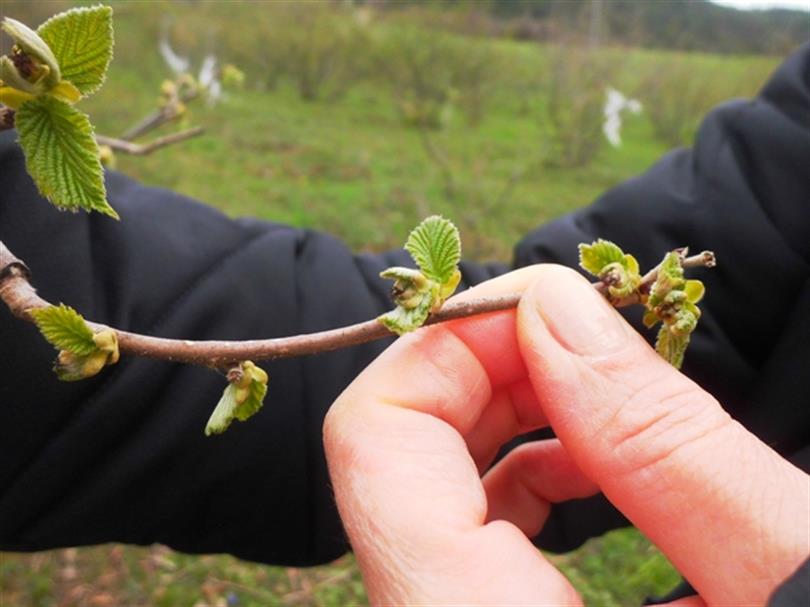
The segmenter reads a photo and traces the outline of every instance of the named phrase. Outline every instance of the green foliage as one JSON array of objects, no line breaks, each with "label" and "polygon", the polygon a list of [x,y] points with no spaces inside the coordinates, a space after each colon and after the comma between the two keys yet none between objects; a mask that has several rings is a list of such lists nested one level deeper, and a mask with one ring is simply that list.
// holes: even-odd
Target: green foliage
[{"label": "green foliage", "polygon": [[88,117],[71,106],[51,96],[43,96],[27,102],[17,111],[15,118],[20,144],[25,153],[27,169],[36,183],[41,193],[59,208],[72,211],[80,209],[97,211],[118,219],[117,214],[107,201],[99,150]]},{"label": "green foliage", "polygon": [[16,48],[12,48],[12,59],[6,61],[2,73],[3,80],[29,93],[40,93],[45,92],[56,85],[61,80],[60,67],[52,51],[47,44],[39,35],[24,24],[14,19],[6,17],[2,23],[2,29],[13,38]]},{"label": "green foliage", "polygon": [[100,88],[113,53],[112,10],[108,7],[97,7],[73,9],[50,18],[35,32],[15,19],[5,18],[1,27],[16,41],[10,56],[0,57],[0,102],[16,109],[15,121],[20,143],[26,158],[26,167],[43,196],[62,209],[96,211],[117,218],[117,214],[107,202],[99,149],[88,117],[69,105]]},{"label": "green foliage", "polygon": [[103,83],[113,52],[112,8],[107,6],[92,6],[72,9],[54,16],[39,27],[37,32],[53,52],[61,70],[62,78],[68,80],[84,95],[89,95],[98,90]]},{"label": "green foliage", "polygon": [[646,302],[646,310],[643,320],[645,326],[651,327],[659,322],[663,322],[656,341],[656,351],[677,368],[681,367],[691,334],[695,329],[701,314],[696,304],[702,299],[706,289],[700,280],[685,280],[681,263],[682,257],[679,252],[674,251],[667,254],[659,267],[658,274]]},{"label": "green foliage", "polygon": [[660,355],[678,370],[682,365],[686,349],[690,340],[689,334],[681,335],[674,335],[667,325],[663,325],[659,330],[655,345],[655,349]]},{"label": "green foliage", "polygon": [[582,244],[578,245],[579,249],[580,265],[583,269],[596,276],[607,285],[608,294],[616,300],[629,297],[635,293],[641,281],[638,261],[632,255],[626,254],[614,243],[603,239],[599,239],[589,245]]},{"label": "green foliage", "polygon": [[579,253],[579,264],[584,270],[599,278],[605,267],[612,263],[619,262],[623,262],[625,254],[622,249],[609,240],[599,239],[589,245],[582,243],[578,245]]},{"label": "green foliage", "polygon": [[452,222],[440,216],[431,216],[419,224],[410,234],[404,246],[419,267],[419,271],[407,268],[389,268],[381,273],[381,277],[396,281],[391,292],[397,308],[377,318],[390,330],[400,335],[414,330],[422,326],[432,312],[437,311],[458,285],[461,275],[457,267],[460,260],[461,244],[458,230]]},{"label": "green foliage", "polygon": [[229,384],[225,389],[222,396],[211,415],[205,427],[206,436],[223,433],[229,427],[233,420],[245,421],[261,409],[267,390],[268,375],[265,371],[250,361],[243,361],[237,369],[229,371]]},{"label": "green foliage", "polygon": [[411,232],[404,247],[410,254],[424,275],[430,279],[442,284],[449,283],[457,269],[461,256],[461,243],[458,230],[454,224],[443,217],[434,215],[427,218]]},{"label": "green foliage", "polygon": [[112,329],[104,329],[94,333],[79,313],[62,303],[61,305],[31,310],[31,315],[42,334],[59,352],[54,368],[58,378],[63,381],[76,381],[96,375],[104,366],[115,364],[119,358],[117,335]]},{"label": "green foliage", "polygon": [[49,343],[59,350],[66,350],[81,355],[87,355],[98,349],[93,339],[93,332],[82,316],[72,308],[63,304],[31,310],[31,315],[40,331]]}]

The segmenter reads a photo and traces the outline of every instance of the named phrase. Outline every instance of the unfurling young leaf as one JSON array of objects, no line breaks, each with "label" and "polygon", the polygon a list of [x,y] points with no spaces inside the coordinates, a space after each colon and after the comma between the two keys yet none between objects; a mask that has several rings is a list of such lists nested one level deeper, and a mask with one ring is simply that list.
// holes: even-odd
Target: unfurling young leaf
[{"label": "unfurling young leaf", "polygon": [[40,26],[37,32],[50,48],[60,67],[62,79],[70,81],[82,95],[88,95],[96,91],[103,84],[113,51],[112,8],[107,6],[92,6],[72,9],[54,16]]},{"label": "unfurling young leaf", "polygon": [[655,346],[656,351],[666,360],[677,369],[681,368],[683,361],[685,352],[690,340],[690,334],[674,335],[669,326],[665,324],[660,328]]},{"label": "unfurling young leaf", "polygon": [[607,240],[599,239],[588,246],[583,243],[578,245],[580,261],[580,266],[589,273],[599,278],[604,268],[610,264],[614,263],[625,264],[625,254],[619,247],[612,242]]},{"label": "unfurling young leaf", "polygon": [[440,284],[445,284],[452,280],[461,256],[461,243],[458,230],[452,222],[438,215],[427,217],[410,233],[404,248],[409,252],[424,275],[428,278]]},{"label": "unfurling young leaf", "polygon": [[268,375],[265,371],[250,361],[244,361],[236,368],[232,369],[228,374],[229,384],[225,389],[221,398],[211,415],[206,425],[205,432],[206,436],[223,433],[229,427],[233,420],[245,421],[261,409],[267,390]]},{"label": "unfurling young leaf", "polygon": [[407,240],[405,247],[420,269],[416,270],[408,268],[397,267],[386,269],[379,276],[396,281],[392,290],[392,297],[397,308],[381,316],[377,319],[391,331],[399,335],[415,330],[423,325],[431,313],[439,310],[447,298],[454,292],[460,281],[461,275],[457,266],[460,259],[461,247],[458,230],[450,221],[439,216],[430,216],[412,231]]},{"label": "unfurling young leaf", "polygon": [[63,304],[58,306],[52,306],[31,310],[31,315],[40,331],[49,343],[59,350],[66,350],[79,355],[87,355],[98,349],[93,339],[94,334],[81,315],[72,308]]},{"label": "unfurling young leaf", "polygon": [[98,373],[104,366],[114,364],[119,360],[117,334],[110,328],[94,333],[80,314],[70,307],[62,305],[31,310],[30,313],[42,334],[59,352],[54,368],[59,379],[65,381],[76,381],[90,377]]},{"label": "unfurling young leaf", "polygon": [[69,105],[50,96],[43,96],[24,103],[16,113],[15,122],[19,136],[19,142],[25,155],[27,168],[42,194],[60,208],[72,211],[80,209],[100,212],[118,219],[117,213],[107,202],[99,151],[91,125],[86,115]]},{"label": "unfurling young leaf", "polygon": [[599,278],[607,288],[607,292],[612,300],[618,300],[632,296],[636,291],[641,281],[638,262],[632,255],[626,254],[615,244],[606,240],[600,239],[588,245],[579,244],[580,266],[585,270]]},{"label": "unfurling young leaf", "polygon": [[666,255],[659,267],[656,279],[651,286],[649,296],[645,304],[647,308],[643,319],[644,325],[650,327],[659,321],[663,322],[656,343],[656,350],[677,369],[681,367],[691,334],[696,328],[701,313],[696,303],[701,300],[705,292],[705,287],[700,280],[685,280],[682,264],[682,255],[677,251],[672,251]]}]

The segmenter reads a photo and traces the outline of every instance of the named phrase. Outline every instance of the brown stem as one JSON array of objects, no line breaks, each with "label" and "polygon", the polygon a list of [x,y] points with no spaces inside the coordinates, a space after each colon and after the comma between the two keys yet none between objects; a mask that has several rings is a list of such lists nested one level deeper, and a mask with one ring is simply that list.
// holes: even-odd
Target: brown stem
[{"label": "brown stem", "polygon": [[[120,352],[138,356],[200,365],[218,368],[224,368],[244,360],[265,360],[313,354],[356,345],[392,335],[376,318],[368,321],[340,328],[314,333],[280,338],[237,341],[196,341],[155,337],[114,329],[117,333]],[[10,252],[0,240],[0,297],[14,315],[24,320],[33,321],[29,310],[52,305],[37,295],[29,281],[30,273],[25,265]],[[518,305],[522,292],[495,297],[479,298],[456,302],[450,301],[428,319],[427,324],[433,324],[475,315],[510,309]],[[683,267],[714,266],[714,256],[710,251],[692,257],[684,257]],[[657,267],[643,277],[642,288],[649,288],[657,274]],[[93,322],[87,322],[95,330],[109,327]],[[613,303],[619,307],[638,302],[629,300]],[[602,292],[604,286],[600,281],[593,286]]]},{"label": "brown stem", "polygon": [[122,135],[121,139],[131,141],[138,138],[168,122],[178,119],[182,114],[178,109],[180,103],[186,103],[196,98],[199,94],[196,88],[184,93],[176,98],[170,103],[153,111],[133,126]]},{"label": "brown stem", "polygon": [[121,152],[133,155],[147,155],[160,148],[184,141],[200,135],[204,132],[204,127],[195,127],[190,129],[164,136],[145,144],[138,144],[124,139],[120,139],[101,135],[97,135],[96,139],[99,144],[108,146],[115,151]]}]

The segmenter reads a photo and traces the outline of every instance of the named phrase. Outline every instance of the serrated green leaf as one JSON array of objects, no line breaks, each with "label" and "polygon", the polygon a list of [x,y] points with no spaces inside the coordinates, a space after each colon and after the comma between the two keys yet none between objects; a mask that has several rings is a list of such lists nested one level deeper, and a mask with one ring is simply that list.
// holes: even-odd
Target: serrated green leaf
[{"label": "serrated green leaf", "polygon": [[27,169],[42,194],[59,208],[74,211],[81,209],[100,212],[117,219],[118,215],[107,202],[102,168],[99,158],[99,149],[87,116],[65,103],[48,95],[24,103],[15,115],[15,123],[19,136],[19,142],[25,155]]},{"label": "serrated green leaf", "polygon": [[266,395],[268,378],[267,373],[250,361],[240,362],[240,371],[237,378],[226,387],[221,398],[211,415],[206,425],[205,432],[206,436],[223,433],[229,427],[233,420],[245,421],[261,409]]},{"label": "serrated green leaf", "polygon": [[404,247],[411,255],[423,273],[429,278],[442,285],[452,280],[461,256],[461,244],[458,230],[452,222],[438,215],[434,215],[427,218],[411,232]]},{"label": "serrated green leaf", "polygon": [[579,264],[582,268],[593,275],[599,277],[604,268],[612,263],[618,263],[625,267],[627,263],[624,252],[615,244],[607,240],[599,239],[588,245],[583,243],[578,245],[580,258]]},{"label": "serrated green leaf", "polygon": [[64,350],[80,356],[84,356],[97,352],[99,348],[94,340],[94,334],[81,315],[72,308],[63,304],[35,309],[29,311],[35,323],[46,340],[59,350]]},{"label": "serrated green leaf", "polygon": [[103,83],[113,52],[112,8],[107,6],[92,6],[72,9],[54,16],[40,26],[37,32],[52,50],[61,70],[62,78],[70,81],[83,95],[88,95],[96,91]]},{"label": "serrated green leaf", "polygon": [[690,334],[680,335],[673,335],[668,326],[664,324],[659,331],[655,346],[656,351],[666,360],[677,369],[681,368],[683,361],[685,352],[690,340]]}]

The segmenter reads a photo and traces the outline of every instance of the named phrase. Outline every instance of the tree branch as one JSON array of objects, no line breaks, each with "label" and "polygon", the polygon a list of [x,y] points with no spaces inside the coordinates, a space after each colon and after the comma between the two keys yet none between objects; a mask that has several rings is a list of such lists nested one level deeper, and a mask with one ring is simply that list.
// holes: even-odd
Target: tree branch
[{"label": "tree branch", "polygon": [[164,136],[145,144],[138,144],[124,139],[120,139],[101,135],[97,135],[96,139],[99,144],[108,146],[115,151],[135,155],[147,155],[160,148],[184,141],[200,135],[205,132],[203,127],[195,127],[190,129]]},{"label": "tree branch", "polygon": [[183,114],[179,109],[179,105],[184,104],[196,98],[200,93],[195,89],[187,91],[173,99],[170,103],[153,111],[125,132],[120,138],[124,140],[129,141],[136,139],[168,122],[178,119]]},{"label": "tree branch", "polygon": [[[225,368],[245,360],[257,361],[306,355],[335,350],[364,343],[393,335],[377,319],[339,328],[315,333],[279,338],[238,341],[195,341],[148,336],[116,329],[120,353],[138,356],[199,365],[217,368]],[[31,309],[46,307],[52,305],[38,296],[30,281],[30,271],[0,240],[0,298],[17,318],[32,322]],[[426,324],[430,325],[470,316],[515,308],[523,293],[514,293],[503,296],[473,299],[462,302],[449,302],[429,318]],[[686,268],[714,265],[714,254],[707,251],[689,258],[684,249],[682,266]],[[657,275],[657,266],[642,278],[642,289],[648,289]],[[95,331],[110,328],[105,325],[87,321]],[[614,302],[618,308],[638,301]],[[600,281],[593,286],[602,292],[606,288]]]}]

